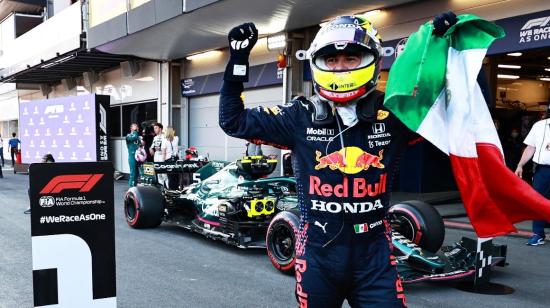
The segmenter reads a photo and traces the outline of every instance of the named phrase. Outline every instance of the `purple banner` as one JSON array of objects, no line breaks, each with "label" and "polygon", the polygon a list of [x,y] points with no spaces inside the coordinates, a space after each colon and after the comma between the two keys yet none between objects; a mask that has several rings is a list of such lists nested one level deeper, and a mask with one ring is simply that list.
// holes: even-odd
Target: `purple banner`
[{"label": "purple banner", "polygon": [[64,97],[51,99],[21,102],[19,108],[20,115],[19,120],[19,128],[23,163],[34,163],[41,162],[43,155],[51,153],[56,162],[81,162],[97,160],[96,113],[95,95],[91,95]]}]

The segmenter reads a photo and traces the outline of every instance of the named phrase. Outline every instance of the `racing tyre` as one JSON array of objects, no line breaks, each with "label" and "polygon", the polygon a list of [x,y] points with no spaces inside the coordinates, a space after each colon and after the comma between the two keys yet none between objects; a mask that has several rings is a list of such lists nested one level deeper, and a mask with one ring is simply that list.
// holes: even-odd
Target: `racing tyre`
[{"label": "racing tyre", "polygon": [[129,226],[133,228],[154,228],[161,224],[164,207],[164,199],[159,189],[153,186],[138,186],[136,187],[132,187],[126,192],[124,203],[124,212],[126,220]]},{"label": "racing tyre", "polygon": [[389,210],[389,216],[391,224],[393,230],[398,232],[422,248],[433,253],[437,252],[441,247],[444,241],[445,231],[443,220],[435,208],[429,204],[421,201],[411,200],[413,201],[406,201],[393,205]]},{"label": "racing tyre", "polygon": [[266,244],[268,256],[275,268],[281,272],[289,275],[294,273],[296,235],[298,234],[299,226],[299,219],[297,215],[288,211],[284,211],[277,214],[271,221],[266,234]]}]

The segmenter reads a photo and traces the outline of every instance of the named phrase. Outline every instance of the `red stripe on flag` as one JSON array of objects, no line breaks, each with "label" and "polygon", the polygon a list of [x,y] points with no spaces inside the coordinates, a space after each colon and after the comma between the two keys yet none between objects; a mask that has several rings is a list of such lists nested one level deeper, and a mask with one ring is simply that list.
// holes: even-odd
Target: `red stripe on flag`
[{"label": "red stripe on flag", "polygon": [[451,163],[457,184],[461,193],[465,208],[476,233],[481,237],[492,237],[505,235],[511,232],[518,232],[512,224],[527,220],[545,220],[550,221],[550,201],[539,194],[529,185],[508,169],[504,163],[500,149],[492,144],[480,143],[476,145],[478,158],[467,158],[450,155]]}]

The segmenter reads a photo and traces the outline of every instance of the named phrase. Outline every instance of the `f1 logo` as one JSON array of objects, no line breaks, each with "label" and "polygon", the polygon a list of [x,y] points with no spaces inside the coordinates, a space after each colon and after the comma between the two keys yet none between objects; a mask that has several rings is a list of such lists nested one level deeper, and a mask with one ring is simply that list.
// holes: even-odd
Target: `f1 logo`
[{"label": "f1 logo", "polygon": [[103,174],[76,174],[74,175],[65,175],[57,176],[50,180],[48,184],[41,190],[39,194],[52,194],[59,193],[64,190],[69,189],[79,189],[79,192],[89,192],[99,181],[103,176]]},{"label": "f1 logo", "polygon": [[383,123],[374,123],[372,127],[373,129],[373,133],[376,134],[380,134],[385,132],[385,124]]},{"label": "f1 logo", "polygon": [[550,22],[550,16],[546,16],[548,17],[544,17],[528,20],[530,21],[527,21],[521,29],[521,30],[525,30],[530,29],[536,26],[543,27],[549,24]]},{"label": "f1 logo", "polygon": [[106,135],[107,131],[107,113],[105,109],[101,104],[99,109],[100,117],[100,121],[99,125],[102,130]]}]

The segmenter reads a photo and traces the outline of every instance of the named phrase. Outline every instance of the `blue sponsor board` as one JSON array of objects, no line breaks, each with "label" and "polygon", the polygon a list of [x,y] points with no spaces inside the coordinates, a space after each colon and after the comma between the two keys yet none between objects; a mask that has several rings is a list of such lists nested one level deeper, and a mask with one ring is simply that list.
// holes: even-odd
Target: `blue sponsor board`
[{"label": "blue sponsor board", "polygon": [[[215,93],[218,93],[222,85],[224,72],[194,77],[181,80],[181,92],[183,97],[190,97]],[[259,65],[249,67],[249,82],[245,83],[244,84],[245,89],[282,84],[283,80],[277,78],[278,74],[277,73],[278,68],[276,62]]]},{"label": "blue sponsor board", "polygon": [[506,36],[502,39],[495,41],[488,51],[488,55],[539,48],[550,46],[550,10],[519,16],[494,21],[496,24],[500,26],[505,30]]},{"label": "blue sponsor board", "polygon": [[[546,47],[550,46],[550,10],[549,10],[502,19],[493,22],[503,28],[506,34],[504,38],[495,41],[488,50],[487,55],[491,55]],[[382,67],[383,71],[389,69],[397,57],[404,48],[407,38],[386,41],[382,43],[383,47]]]},{"label": "blue sponsor board", "polygon": [[[544,11],[497,20],[494,22],[503,28],[506,34],[505,37],[494,42],[487,52],[488,55],[539,48],[550,46],[550,10]],[[182,80],[181,84],[182,92],[182,96],[187,97],[218,92],[223,78],[223,72],[206,76],[200,76]],[[282,80],[277,78],[277,62],[250,67],[250,82],[245,83],[245,88],[250,88],[268,85],[281,84]],[[396,58],[403,50],[407,41],[407,37],[382,42],[382,59],[381,70],[388,70],[394,62]],[[311,81],[311,71],[309,65],[309,61],[303,61],[304,68],[303,73],[303,80],[307,81]]]}]

